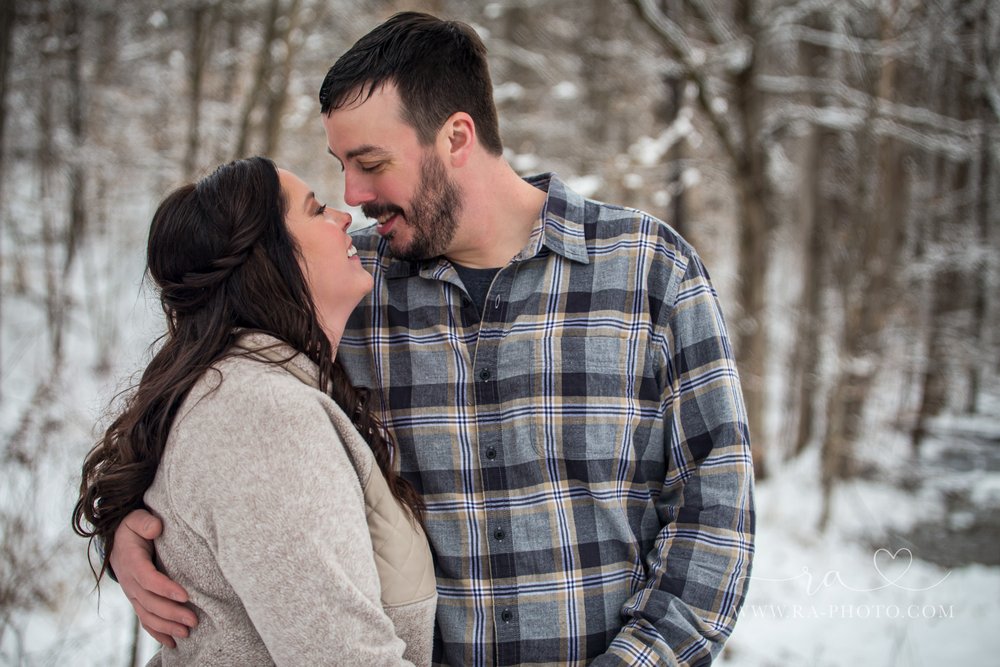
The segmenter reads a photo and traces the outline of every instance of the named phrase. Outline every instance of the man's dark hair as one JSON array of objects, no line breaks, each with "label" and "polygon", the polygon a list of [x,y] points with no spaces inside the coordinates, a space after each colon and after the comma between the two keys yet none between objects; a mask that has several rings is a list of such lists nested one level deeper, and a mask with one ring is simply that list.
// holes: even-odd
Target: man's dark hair
[{"label": "man's dark hair", "polygon": [[356,42],[329,70],[322,84],[319,94],[322,114],[326,115],[349,104],[366,101],[378,88],[387,83],[395,84],[400,96],[404,121],[413,126],[422,144],[432,144],[438,131],[451,114],[461,111],[468,113],[474,121],[480,142],[490,154],[501,155],[502,148],[485,47],[473,28],[461,22],[443,20],[424,13],[402,12],[393,16]]}]

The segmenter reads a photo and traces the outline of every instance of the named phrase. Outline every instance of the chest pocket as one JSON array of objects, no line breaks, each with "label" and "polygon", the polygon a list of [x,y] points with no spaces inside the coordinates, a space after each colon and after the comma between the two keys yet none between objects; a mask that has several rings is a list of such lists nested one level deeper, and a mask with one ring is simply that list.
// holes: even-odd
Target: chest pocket
[{"label": "chest pocket", "polygon": [[640,417],[636,395],[645,353],[642,349],[630,349],[630,339],[619,336],[587,335],[566,335],[557,337],[525,339],[518,344],[531,363],[528,377],[514,379],[530,399],[531,424],[526,424],[536,456],[571,461],[588,461],[592,466],[615,461],[621,457],[623,447],[628,446],[636,422]]}]

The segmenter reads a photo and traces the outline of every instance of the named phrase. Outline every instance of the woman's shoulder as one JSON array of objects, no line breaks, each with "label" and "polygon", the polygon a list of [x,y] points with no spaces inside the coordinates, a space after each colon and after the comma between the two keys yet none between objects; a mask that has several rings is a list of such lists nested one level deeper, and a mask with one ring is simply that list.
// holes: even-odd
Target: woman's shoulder
[{"label": "woman's shoulder", "polygon": [[166,496],[156,496],[193,525],[210,525],[217,521],[221,498],[239,505],[312,484],[318,471],[340,470],[359,480],[357,490],[358,499],[363,472],[332,424],[329,397],[300,381],[282,367],[248,358],[232,357],[217,363],[192,392],[172,426],[154,486]]},{"label": "woman's shoulder", "polygon": [[223,417],[259,410],[294,409],[305,406],[304,401],[321,401],[325,396],[313,383],[302,378],[313,373],[314,364],[286,347],[275,348],[272,358],[267,358],[235,346],[224,357],[213,364],[195,384],[178,412],[178,423],[195,413],[221,413]]},{"label": "woman's shoulder", "polygon": [[329,398],[317,389],[304,383],[279,365],[243,356],[232,356],[215,363],[194,386],[178,412],[171,429],[162,465],[185,468],[196,475],[208,465],[237,457],[244,465],[267,464],[267,460],[284,449],[314,446],[337,447],[338,434],[331,427]]}]

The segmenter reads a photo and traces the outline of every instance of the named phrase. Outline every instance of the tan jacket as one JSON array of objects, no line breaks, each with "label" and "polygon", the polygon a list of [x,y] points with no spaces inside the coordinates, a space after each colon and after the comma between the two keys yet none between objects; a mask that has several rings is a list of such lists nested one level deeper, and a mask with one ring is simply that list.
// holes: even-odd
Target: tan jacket
[{"label": "tan jacket", "polygon": [[149,664],[208,665],[308,664],[369,665],[430,664],[436,594],[433,568],[427,540],[392,497],[369,448],[337,404],[317,388],[317,367],[301,354],[280,365],[263,362],[293,357],[291,348],[261,349],[278,341],[257,335],[240,340],[248,356],[228,357],[200,380],[184,403],[173,426],[156,478],[144,497],[148,507],[164,520],[164,531],[155,546],[162,571],[186,588],[200,623],[188,639],[179,639],[177,649],[162,649]]}]

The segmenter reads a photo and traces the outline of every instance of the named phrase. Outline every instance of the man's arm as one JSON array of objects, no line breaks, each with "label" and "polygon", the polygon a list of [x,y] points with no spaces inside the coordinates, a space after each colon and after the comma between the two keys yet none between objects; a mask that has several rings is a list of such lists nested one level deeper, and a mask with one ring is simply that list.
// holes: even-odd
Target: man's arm
[{"label": "man's arm", "polygon": [[153,515],[142,509],[129,513],[116,530],[113,550],[110,556],[110,563],[120,585],[133,607],[144,629],[161,644],[172,648],[176,646],[175,637],[187,637],[190,629],[196,626],[197,620],[195,613],[183,604],[189,599],[183,588],[156,570],[153,560],[153,541],[162,531],[162,523]]},{"label": "man's arm", "polygon": [[668,349],[668,365],[664,375],[666,479],[656,506],[664,523],[646,560],[649,578],[645,586],[627,601],[621,612],[627,623],[594,665],[709,665],[730,636],[745,595],[753,552],[754,513],[752,492],[753,476],[748,427],[737,373],[718,301],[701,261],[691,256],[674,298],[664,303],[669,319],[660,331]]}]

